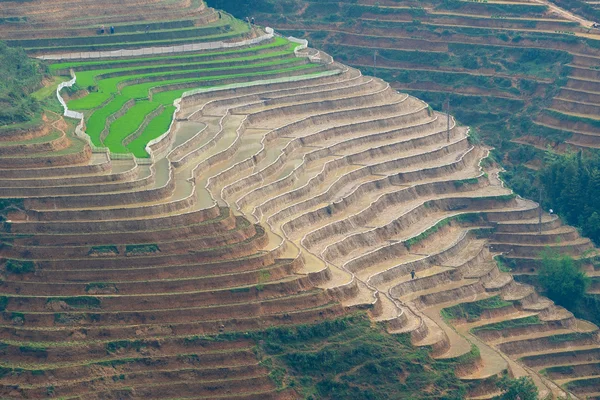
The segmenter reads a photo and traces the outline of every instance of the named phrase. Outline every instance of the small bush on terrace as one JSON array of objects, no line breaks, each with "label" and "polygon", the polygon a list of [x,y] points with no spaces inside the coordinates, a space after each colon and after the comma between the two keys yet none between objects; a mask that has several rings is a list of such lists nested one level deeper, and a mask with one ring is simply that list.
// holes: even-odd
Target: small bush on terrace
[{"label": "small bush on terrace", "polygon": [[71,297],[57,298],[49,299],[47,303],[58,302],[63,301],[69,306],[73,308],[82,309],[91,309],[100,308],[101,303],[99,298],[88,296],[79,296],[77,297]]},{"label": "small bush on terrace", "polygon": [[127,245],[126,248],[126,254],[137,254],[152,253],[159,252],[160,250],[157,244],[148,244],[146,245]]},{"label": "small bush on terrace", "polygon": [[111,245],[106,245],[104,246],[93,246],[88,253],[88,255],[95,254],[118,254],[119,252],[117,246]]},{"label": "small bush on terrace", "polygon": [[514,400],[518,398],[522,400],[538,400],[538,389],[530,377],[523,377],[516,379],[511,379],[505,376],[500,381],[498,385],[503,393],[500,395],[493,398],[495,400]]},{"label": "small bush on terrace", "polygon": [[9,273],[20,275],[30,273],[35,271],[35,264],[31,261],[24,261],[8,259],[5,264],[5,270]]},{"label": "small bush on terrace", "polygon": [[539,281],[549,298],[553,300],[554,302],[567,308],[572,308],[583,299],[587,288],[590,283],[590,279],[579,268],[576,264],[573,258],[567,255],[562,255],[547,248],[542,254],[542,267],[539,273]]},{"label": "small bush on terrace", "polygon": [[498,309],[511,306],[511,302],[504,301],[499,295],[485,299],[468,303],[463,303],[450,307],[442,309],[442,316],[447,319],[464,319],[468,322],[476,321],[480,319],[483,312],[487,310]]},{"label": "small bush on terrace", "polygon": [[522,318],[503,321],[479,327],[473,328],[472,331],[475,334],[488,332],[501,331],[509,329],[519,328],[542,324],[542,323],[537,316],[531,316]]}]

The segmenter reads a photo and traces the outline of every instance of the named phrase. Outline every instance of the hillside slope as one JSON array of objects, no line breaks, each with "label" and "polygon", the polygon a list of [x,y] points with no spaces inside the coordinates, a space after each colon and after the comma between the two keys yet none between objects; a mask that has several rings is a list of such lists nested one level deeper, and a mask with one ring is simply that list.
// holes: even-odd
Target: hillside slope
[{"label": "hillside slope", "polygon": [[[198,1],[138,0],[125,7],[113,0],[85,1],[89,8],[86,18],[70,9],[70,2],[45,2],[56,14],[46,14],[26,2],[11,2],[0,15],[12,22],[2,27],[5,36],[23,34],[29,53],[50,60],[50,69],[73,80],[58,95],[80,125],[59,116],[29,130],[9,130],[0,137],[0,263],[2,274],[0,289],[0,396],[8,398],[156,399],[439,398],[493,398],[498,392],[497,380],[506,375],[531,378],[542,397],[597,397],[598,328],[539,295],[531,286],[517,282],[494,261],[499,254],[522,260],[535,259],[546,245],[581,258],[596,250],[590,242],[549,214],[542,217],[542,235],[537,234],[539,205],[514,195],[498,178],[498,168],[489,159],[489,148],[472,139],[469,129],[379,78],[367,76],[296,39],[275,37],[270,30],[241,22]],[[123,34],[95,33],[90,44],[85,35],[107,20]],[[153,23],[158,35],[138,34]],[[73,30],[59,29],[66,19]]]},{"label": "hillside slope", "polygon": [[250,12],[262,23],[267,22],[283,32],[306,38],[338,59],[372,74],[377,64],[377,75],[391,82],[393,87],[413,94],[431,103],[434,108],[441,110],[449,97],[451,110],[461,122],[478,128],[488,142],[503,151],[511,150],[510,140],[525,137],[525,141],[538,145],[568,143],[574,146],[599,148],[600,121],[597,116],[596,70],[600,63],[600,31],[572,20],[543,3],[524,1],[515,2],[411,1],[378,1],[316,2],[299,0],[284,2],[270,2],[271,8],[261,5]]}]

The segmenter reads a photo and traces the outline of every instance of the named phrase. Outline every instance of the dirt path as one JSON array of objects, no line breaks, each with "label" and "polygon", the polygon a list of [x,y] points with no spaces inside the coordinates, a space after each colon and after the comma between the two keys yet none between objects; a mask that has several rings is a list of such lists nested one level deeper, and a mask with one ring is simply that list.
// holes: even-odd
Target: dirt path
[{"label": "dirt path", "polygon": [[592,28],[593,22],[561,8],[548,0],[533,0],[536,2],[548,6],[550,9],[563,17],[572,21],[577,22],[588,28]]}]

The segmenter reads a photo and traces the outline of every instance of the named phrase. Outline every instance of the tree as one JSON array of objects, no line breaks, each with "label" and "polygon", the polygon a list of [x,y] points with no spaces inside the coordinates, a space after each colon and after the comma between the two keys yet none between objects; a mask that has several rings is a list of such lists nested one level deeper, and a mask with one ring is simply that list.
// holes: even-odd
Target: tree
[{"label": "tree", "polygon": [[556,303],[570,309],[577,304],[584,296],[590,280],[579,268],[576,264],[573,258],[567,255],[562,255],[547,248],[542,254],[542,267],[539,273],[539,281],[545,291],[546,295]]},{"label": "tree", "polygon": [[265,0],[208,0],[207,4],[211,7],[218,9],[226,10],[236,17],[243,20],[247,17],[252,15],[257,12],[271,12],[273,5]]},{"label": "tree", "polygon": [[42,86],[42,80],[44,75],[47,71],[46,66],[37,60],[29,58],[23,49],[8,47],[5,43],[0,41],[0,125],[5,125],[24,122],[31,120],[40,110],[39,103],[29,95],[34,91],[38,89]]},{"label": "tree", "polygon": [[538,389],[530,377],[523,377],[516,379],[511,379],[505,376],[499,381],[498,387],[502,390],[502,394],[493,398],[495,400],[514,400],[518,398],[522,400],[538,400]]},{"label": "tree", "polygon": [[600,212],[600,170],[597,166],[592,168],[589,179],[588,190],[586,196],[586,206],[590,207],[592,213],[596,211]]},{"label": "tree", "polygon": [[594,211],[587,219],[583,225],[583,233],[594,241],[596,242],[600,241],[600,217],[599,213]]},{"label": "tree", "polygon": [[[600,193],[600,154],[578,152],[561,155],[546,153],[544,165],[539,174],[539,178],[543,186],[544,206],[553,209],[570,224],[580,227],[585,235],[589,237],[598,245],[600,244]],[[527,196],[529,191],[518,181],[514,186],[515,190],[520,190],[520,194]]]}]

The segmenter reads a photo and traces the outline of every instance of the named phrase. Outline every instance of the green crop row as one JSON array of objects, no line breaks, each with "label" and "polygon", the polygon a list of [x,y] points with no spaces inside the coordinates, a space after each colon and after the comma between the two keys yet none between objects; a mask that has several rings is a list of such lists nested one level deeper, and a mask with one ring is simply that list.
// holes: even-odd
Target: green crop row
[{"label": "green crop row", "polygon": [[93,112],[87,120],[86,125],[86,132],[90,137],[94,145],[98,146],[102,146],[100,138],[100,133],[104,130],[107,118],[121,109],[130,99],[122,95],[116,95],[113,99],[104,106]]},{"label": "green crop row", "polygon": [[475,334],[487,332],[506,330],[507,329],[521,328],[540,325],[544,324],[539,320],[538,316],[529,316],[529,317],[507,320],[474,328],[470,331]]},{"label": "green crop row", "polygon": [[175,107],[173,106],[167,106],[158,116],[152,119],[152,120],[144,130],[141,135],[130,143],[127,147],[132,154],[136,157],[141,158],[147,157],[148,155],[145,149],[146,145],[152,140],[160,136],[167,131],[171,123]]},{"label": "green crop row", "polygon": [[[129,66],[117,68],[103,68],[96,70],[88,70],[78,73],[77,84],[83,87],[94,86],[95,82],[102,80],[120,76],[133,75],[140,76],[148,74],[157,74],[181,71],[202,70],[202,67],[218,66],[212,68],[235,68],[237,63],[241,66],[245,66],[250,62],[256,61],[271,62],[279,61],[275,59],[285,56],[293,56],[293,49],[289,48],[284,50],[258,54],[256,55],[239,57],[223,60],[196,61],[187,63],[181,62],[176,64],[170,63],[165,64],[157,63],[145,66]],[[235,64],[233,65],[220,65],[222,64]]]},{"label": "green crop row", "polygon": [[[69,108],[76,110],[88,110],[98,107],[108,100],[114,94],[118,92],[118,87],[123,85],[140,86],[135,84],[140,80],[151,80],[154,78],[158,81],[167,80],[170,75],[175,79],[185,74],[194,74],[199,77],[206,73],[215,72],[222,72],[229,71],[234,72],[241,67],[226,67],[224,68],[215,68],[193,69],[167,73],[151,73],[136,75],[121,76],[113,78],[103,79],[96,83],[95,77],[102,72],[98,71],[87,71],[79,74],[77,77],[78,84],[82,87],[93,87],[97,86],[97,92],[91,93],[86,97],[69,102]],[[297,62],[298,60],[294,58],[270,62],[251,64],[251,68],[261,68],[288,64]],[[131,98],[144,98],[148,96],[147,91],[134,91],[130,87],[126,86],[121,89],[124,95],[127,90],[133,91]],[[160,82],[151,82],[151,87],[160,86]],[[207,76],[203,79],[214,79],[214,76]],[[220,76],[227,76],[227,74],[219,75]]]},{"label": "green crop row", "polygon": [[290,43],[287,39],[277,37],[267,44],[255,46],[248,48],[234,50],[209,52],[205,51],[198,53],[188,53],[176,55],[168,55],[154,56],[126,59],[105,60],[91,61],[63,62],[51,64],[49,67],[51,71],[67,69],[77,69],[83,67],[91,67],[96,66],[105,68],[115,66],[124,66],[133,64],[144,63],[152,64],[157,63],[179,62],[185,60],[198,60],[218,56],[234,56],[244,54],[254,54],[260,51],[277,48]]},{"label": "green crop row", "polygon": [[104,141],[104,145],[116,153],[127,153],[128,151],[126,147],[122,143],[125,138],[137,130],[144,120],[146,116],[162,105],[159,103],[148,101],[139,101],[132,107],[120,118],[114,121],[110,126],[109,133]]},{"label": "green crop row", "polygon": [[484,312],[488,310],[498,309],[512,306],[511,302],[504,301],[500,296],[494,296],[489,298],[476,301],[475,302],[461,303],[454,306],[442,309],[441,313],[444,318],[449,320],[456,319],[463,319],[469,322],[471,322],[479,320]]}]

